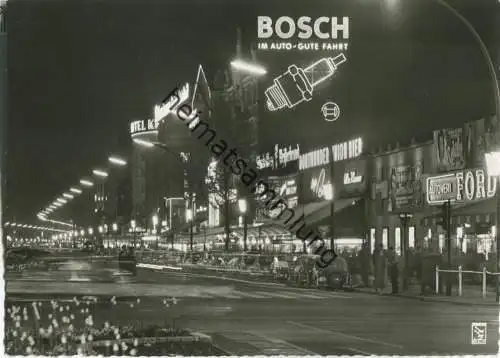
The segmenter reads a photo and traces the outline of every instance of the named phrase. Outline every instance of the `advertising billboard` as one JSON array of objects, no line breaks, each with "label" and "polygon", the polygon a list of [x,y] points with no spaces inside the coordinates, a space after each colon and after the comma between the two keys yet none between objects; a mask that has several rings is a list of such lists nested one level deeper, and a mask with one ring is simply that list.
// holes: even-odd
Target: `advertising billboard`
[{"label": "advertising billboard", "polygon": [[366,159],[357,159],[359,160],[348,161],[334,164],[334,174],[335,178],[334,185],[337,189],[335,193],[337,198],[344,198],[362,195],[367,190]]},{"label": "advertising billboard", "polygon": [[435,171],[444,172],[456,170],[464,168],[465,162],[463,146],[463,132],[462,128],[454,128],[452,129],[441,129],[433,132],[434,144],[433,153]]},{"label": "advertising billboard", "polygon": [[409,210],[419,208],[423,203],[423,174],[422,176],[423,165],[420,161],[413,165],[402,165],[393,167],[390,169],[389,192],[389,203],[388,212],[395,212],[403,210]]},{"label": "advertising billboard", "polygon": [[301,204],[306,204],[333,199],[332,186],[332,182],[330,172],[330,165],[323,165],[302,171],[300,174],[300,191],[299,196]]}]

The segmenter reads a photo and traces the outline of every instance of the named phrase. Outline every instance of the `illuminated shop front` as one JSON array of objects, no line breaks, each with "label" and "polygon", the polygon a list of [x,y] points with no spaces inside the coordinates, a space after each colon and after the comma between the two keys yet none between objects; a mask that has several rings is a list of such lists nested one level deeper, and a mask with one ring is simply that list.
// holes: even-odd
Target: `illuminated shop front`
[{"label": "illuminated shop front", "polygon": [[340,252],[359,249],[368,236],[366,222],[366,196],[368,180],[367,175],[367,158],[363,156],[363,142],[361,138],[353,138],[353,139],[328,146],[311,150],[301,154],[299,164],[300,173],[299,182],[299,206],[297,210],[303,214],[304,220],[309,227],[316,228],[322,233],[325,239],[325,244],[329,246],[331,240],[326,240],[332,237],[330,227],[333,219],[334,239],[335,249]]},{"label": "illuminated shop front", "polygon": [[[424,188],[425,184],[424,175],[424,170],[432,170],[432,140],[421,143],[415,143],[402,147],[398,145],[381,150],[371,155],[371,170],[372,182],[370,186],[370,199],[368,207],[368,212],[370,247],[372,251],[381,244],[385,250],[392,246],[397,253],[401,254],[404,239],[408,243],[408,247],[412,249],[421,243],[427,232],[423,224],[425,200]],[[401,220],[401,215],[410,217],[407,224]]]},{"label": "illuminated shop front", "polygon": [[[256,165],[259,172],[259,177],[265,182],[268,187],[267,189],[275,192],[279,198],[283,200],[289,208],[296,208],[298,204],[298,163],[300,155],[300,146],[297,144],[274,144],[263,150],[256,156]],[[255,216],[255,222],[256,226],[249,231],[249,247],[262,251],[281,252],[298,252],[302,251],[302,242],[284,228],[279,225],[273,220],[279,213],[279,207],[272,211],[265,204],[269,199],[265,193],[266,188],[262,185],[257,188]]]},{"label": "illuminated shop front", "polygon": [[497,149],[500,144],[500,139],[498,135],[498,122],[493,116],[465,123],[463,127],[459,128],[443,129],[434,131],[433,154],[434,164],[434,173],[426,180],[426,192],[427,214],[424,224],[427,230],[426,245],[435,251],[442,251],[446,249],[445,232],[439,223],[442,212],[442,203],[449,199],[451,203],[451,217],[452,249],[454,253],[474,253],[481,254],[487,257],[495,250],[495,236],[496,194],[498,189],[497,178],[488,176],[485,160],[485,153]]},{"label": "illuminated shop front", "polygon": [[424,223],[428,230],[426,246],[438,251],[442,252],[445,247],[445,232],[439,224],[441,214],[440,209],[442,204],[451,197],[451,219],[452,249],[456,252],[473,252],[487,255],[494,251],[495,243],[495,226],[496,194],[498,187],[496,178],[488,176],[485,169],[478,168],[474,169],[465,169],[441,175],[430,176],[427,180],[426,193],[427,202],[435,213],[426,218]]}]

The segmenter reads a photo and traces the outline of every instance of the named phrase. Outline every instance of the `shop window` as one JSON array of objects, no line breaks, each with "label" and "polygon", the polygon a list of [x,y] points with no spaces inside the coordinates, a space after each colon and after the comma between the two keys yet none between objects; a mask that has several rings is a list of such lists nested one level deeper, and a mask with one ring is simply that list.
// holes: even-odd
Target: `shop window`
[{"label": "shop window", "polygon": [[395,251],[397,255],[401,255],[401,229],[402,228],[398,227],[396,228],[395,229]]},{"label": "shop window", "polygon": [[376,242],[376,230],[375,228],[371,228],[370,231],[370,247],[371,253],[373,253],[375,248]]},{"label": "shop window", "polygon": [[415,228],[416,227],[412,226],[410,228],[409,226],[408,238],[408,242],[409,248],[414,248],[415,246]]},{"label": "shop window", "polygon": [[388,247],[388,239],[389,229],[387,228],[383,228],[382,235],[382,241],[383,249],[387,249]]},{"label": "shop window", "polygon": [[439,234],[438,244],[440,254],[441,253],[443,253],[444,246],[445,236],[444,234]]}]

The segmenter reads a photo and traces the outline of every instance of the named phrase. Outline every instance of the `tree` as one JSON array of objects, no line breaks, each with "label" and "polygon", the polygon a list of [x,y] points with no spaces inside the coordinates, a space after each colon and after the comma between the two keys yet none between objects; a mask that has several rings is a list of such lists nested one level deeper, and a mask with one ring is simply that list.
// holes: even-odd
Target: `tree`
[{"label": "tree", "polygon": [[210,207],[217,209],[222,208],[224,219],[225,245],[225,250],[229,251],[230,235],[231,209],[231,203],[236,202],[235,178],[226,165],[213,158],[208,167],[208,172],[205,179],[205,183],[208,193],[208,199]]}]

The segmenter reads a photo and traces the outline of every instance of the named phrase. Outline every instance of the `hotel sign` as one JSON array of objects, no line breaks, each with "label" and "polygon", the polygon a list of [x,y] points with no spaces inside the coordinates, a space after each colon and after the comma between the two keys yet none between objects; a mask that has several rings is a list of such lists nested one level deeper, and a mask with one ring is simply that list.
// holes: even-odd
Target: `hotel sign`
[{"label": "hotel sign", "polygon": [[459,202],[463,202],[480,201],[494,197],[497,189],[497,181],[496,177],[488,176],[484,169],[468,169],[448,174],[437,176],[427,178],[427,202],[432,205],[442,203],[448,200]]},{"label": "hotel sign", "polygon": [[157,124],[160,122],[157,122],[153,119],[149,119],[145,120],[140,120],[132,122],[131,121],[130,128],[130,134],[133,136],[146,133],[153,132],[157,131]]}]

